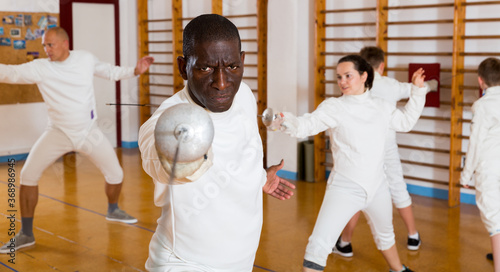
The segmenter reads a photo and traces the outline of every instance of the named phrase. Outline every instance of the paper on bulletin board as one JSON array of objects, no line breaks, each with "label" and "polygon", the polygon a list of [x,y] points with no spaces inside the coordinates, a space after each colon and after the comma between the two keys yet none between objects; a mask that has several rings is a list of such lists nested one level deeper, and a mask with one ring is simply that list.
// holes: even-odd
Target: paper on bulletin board
[{"label": "paper on bulletin board", "polygon": [[419,69],[419,68],[423,68],[425,72],[425,79],[426,81],[434,79],[438,82],[437,90],[434,92],[429,92],[426,97],[426,101],[425,106],[428,107],[440,107],[440,63],[410,63],[408,71],[409,71],[409,82],[411,82],[412,77],[413,73]]}]

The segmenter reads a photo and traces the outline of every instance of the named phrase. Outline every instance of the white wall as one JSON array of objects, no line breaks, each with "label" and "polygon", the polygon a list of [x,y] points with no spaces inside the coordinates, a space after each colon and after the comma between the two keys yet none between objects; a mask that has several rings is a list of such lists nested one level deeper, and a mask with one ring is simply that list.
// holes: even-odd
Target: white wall
[{"label": "white wall", "polygon": [[0,123],[0,157],[10,155],[14,155],[28,153],[34,143],[43,132],[47,124],[47,109],[44,103],[27,103],[23,104],[0,105],[0,116],[2,116]]},{"label": "white wall", "polygon": [[0,0],[0,11],[25,12],[40,12],[55,13],[59,13],[59,0]]},{"label": "white wall", "polygon": [[[136,1],[124,0],[119,1],[120,7],[119,11],[120,15],[120,58],[121,66],[135,66],[138,58],[137,19],[137,6]],[[136,143],[138,141],[139,119],[139,111],[138,107],[126,106],[122,106],[121,110],[122,130],[122,142]],[[121,86],[121,103],[138,103],[138,78],[123,80],[120,82]]]},{"label": "white wall", "polygon": [[[72,25],[73,31],[72,40],[73,50],[83,50],[91,52],[101,61],[114,65],[118,65],[115,56],[116,51],[115,38],[115,19],[114,4],[81,3],[72,3],[73,22]],[[117,147],[117,130],[116,107],[107,105],[116,101],[116,82],[94,76],[93,82],[96,105],[97,121],[98,126],[113,147]],[[87,20],[93,16],[94,20]],[[94,42],[98,39],[99,43]]]},{"label": "white wall", "polygon": [[[268,106],[276,111],[283,111],[297,113],[297,107],[298,85],[297,81],[298,53],[297,41],[298,33],[298,22],[294,16],[276,16],[275,11],[279,11],[282,14],[296,15],[299,11],[297,1],[278,0],[269,2],[268,32]],[[296,172],[297,144],[297,139],[280,132],[268,132],[268,165],[277,164],[283,158],[285,162],[284,170]]]},{"label": "white wall", "polygon": [[[0,105],[0,116],[2,116],[0,123],[0,156],[12,155],[28,153],[34,143],[43,132],[47,122],[47,110],[44,103],[24,103],[26,104],[4,105]],[[14,1],[8,0],[0,0],[0,10],[11,12],[36,12],[59,13],[59,0],[18,0]],[[41,52],[42,56],[45,53]]]},{"label": "white wall", "polygon": [[[268,106],[276,111],[285,111],[300,115],[314,110],[314,80],[313,76],[314,34],[314,1],[269,0],[268,21]],[[268,132],[268,165],[277,164],[282,158],[286,161],[283,170],[295,173],[297,172],[297,143],[306,139],[297,139],[280,132]]]}]

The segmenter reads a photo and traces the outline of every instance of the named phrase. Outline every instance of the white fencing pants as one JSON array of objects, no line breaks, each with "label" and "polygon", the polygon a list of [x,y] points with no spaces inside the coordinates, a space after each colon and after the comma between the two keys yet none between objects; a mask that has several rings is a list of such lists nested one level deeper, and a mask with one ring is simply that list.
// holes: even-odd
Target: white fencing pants
[{"label": "white fencing pants", "polygon": [[387,250],[395,244],[395,240],[394,231],[392,223],[392,206],[390,194],[386,182],[382,182],[376,193],[371,201],[367,204],[367,195],[364,189],[356,183],[337,173],[332,172],[333,178],[328,184],[320,211],[312,234],[309,238],[309,242],[306,248],[306,253],[304,259],[322,266],[326,266],[326,261],[343,229],[355,213],[362,210],[370,226],[376,245],[379,250]]},{"label": "white fencing pants", "polygon": [[480,214],[482,220],[491,237],[492,236],[500,233],[500,173],[491,173],[494,172],[500,172],[498,171],[494,171],[487,173],[478,173],[477,170],[475,174],[476,188],[476,201]]},{"label": "white fencing pants", "polygon": [[211,269],[204,266],[186,261],[179,257],[172,251],[168,245],[171,244],[166,242],[166,238],[161,234],[158,233],[163,231],[161,227],[157,227],[156,231],[153,236],[150,242],[149,249],[149,256],[146,262],[145,267],[147,271],[152,272],[183,272],[187,271],[194,272],[214,272]]},{"label": "white fencing pants", "polygon": [[123,178],[123,172],[115,152],[109,141],[98,127],[95,121],[80,145],[76,146],[66,134],[58,128],[48,127],[42,135],[36,142],[31,150],[25,163],[21,171],[20,180],[20,184],[28,186],[37,186],[42,173],[60,157],[65,154],[72,151],[80,152],[87,156],[98,168],[103,174],[107,183],[112,184],[118,184],[122,182]]},{"label": "white fencing pants", "polygon": [[389,187],[391,195],[392,200],[394,204],[398,209],[407,207],[411,205],[412,201],[410,196],[407,190],[407,185],[404,180],[402,167],[398,150],[398,146],[396,141],[395,132],[390,131],[395,135],[389,135],[386,141],[386,146],[385,150],[384,163],[386,177]]}]

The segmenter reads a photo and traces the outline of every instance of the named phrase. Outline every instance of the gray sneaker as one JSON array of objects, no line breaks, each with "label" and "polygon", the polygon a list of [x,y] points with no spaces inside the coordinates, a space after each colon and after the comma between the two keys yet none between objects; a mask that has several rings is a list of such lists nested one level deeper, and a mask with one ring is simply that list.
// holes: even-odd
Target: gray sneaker
[{"label": "gray sneaker", "polygon": [[137,223],[138,221],[137,219],[131,216],[124,211],[119,208],[118,208],[113,211],[114,212],[109,213],[109,211],[106,216],[106,219],[110,221],[116,221],[126,223]]},{"label": "gray sneaker", "polygon": [[28,236],[24,234],[24,233],[20,231],[13,239],[15,240],[12,243],[10,240],[6,243],[0,248],[0,252],[1,254],[5,254],[12,253],[20,249],[31,246],[35,244],[35,240],[34,236]]}]

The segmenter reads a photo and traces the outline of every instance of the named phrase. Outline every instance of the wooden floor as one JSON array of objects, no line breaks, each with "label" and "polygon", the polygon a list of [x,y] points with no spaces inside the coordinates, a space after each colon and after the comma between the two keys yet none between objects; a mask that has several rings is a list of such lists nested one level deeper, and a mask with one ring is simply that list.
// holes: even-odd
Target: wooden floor
[{"label": "wooden floor", "polygon": [[[144,271],[144,264],[148,255],[148,244],[155,229],[160,210],[152,204],[153,184],[148,176],[142,171],[138,149],[123,149],[117,151],[125,172],[124,186],[119,206],[139,219],[139,223],[131,225],[105,221],[107,202],[104,193],[104,179],[95,166],[82,156],[76,156],[76,167],[65,167],[62,159],[46,170],[40,181],[40,196],[34,219],[36,247],[15,253],[15,264],[9,263],[10,255],[0,255],[0,271],[77,271],[81,272],[120,271]],[[480,220],[476,205],[461,204],[460,208],[448,209],[446,201],[413,195],[414,208],[417,224],[423,239],[423,244],[418,252],[411,252],[406,249],[406,230],[399,215],[394,215],[397,245],[403,263],[417,271],[493,271],[493,264],[485,259],[485,254],[490,251],[489,237]],[[300,271],[307,239],[311,233],[324,193],[325,183],[296,182],[297,188],[293,200],[281,201],[265,196],[264,201],[264,223],[260,245],[255,262],[254,271]],[[366,222],[363,217],[358,225],[353,240],[354,258],[345,258],[331,254],[325,271],[389,271],[381,255],[376,249]],[[8,234],[9,222],[7,187],[8,164],[0,164],[0,241],[4,243],[11,238]],[[18,174],[24,162],[17,162],[15,168]],[[16,218],[20,218],[19,207],[17,206]]]}]

